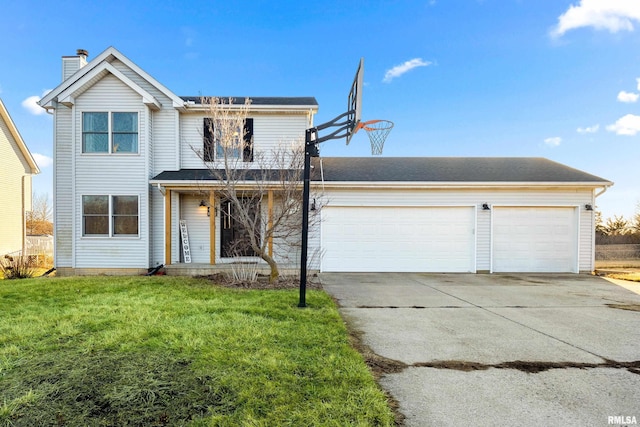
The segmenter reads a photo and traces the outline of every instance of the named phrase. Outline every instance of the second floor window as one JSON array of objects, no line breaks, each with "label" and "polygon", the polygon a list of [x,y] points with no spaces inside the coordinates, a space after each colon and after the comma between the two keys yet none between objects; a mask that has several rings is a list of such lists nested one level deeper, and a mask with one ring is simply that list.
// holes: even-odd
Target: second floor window
[{"label": "second floor window", "polygon": [[134,112],[84,112],[82,118],[82,153],[138,153],[138,113]]},{"label": "second floor window", "polygon": [[[223,137],[217,133],[221,129],[217,129],[212,118],[204,118],[203,125],[203,161],[209,161],[220,160],[226,156],[231,159],[240,159],[244,162],[253,162],[253,118],[245,118],[243,128],[236,131],[232,137]],[[221,142],[221,140],[227,141],[228,146],[225,147]]]}]

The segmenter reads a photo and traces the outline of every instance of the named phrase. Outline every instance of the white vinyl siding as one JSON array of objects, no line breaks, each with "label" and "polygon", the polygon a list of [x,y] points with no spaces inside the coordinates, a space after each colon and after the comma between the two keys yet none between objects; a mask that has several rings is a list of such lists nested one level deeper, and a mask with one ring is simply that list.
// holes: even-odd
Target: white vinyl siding
[{"label": "white vinyl siding", "polygon": [[55,258],[54,263],[55,267],[72,267],[73,261],[73,203],[74,197],[72,192],[74,179],[73,169],[74,143],[72,136],[73,132],[72,121],[72,110],[59,103],[54,118],[55,143],[54,152],[54,218]]},{"label": "white vinyl siding", "polygon": [[[181,209],[181,219],[186,221],[189,238],[189,243],[192,263],[210,263],[210,243],[209,218],[207,215],[207,208],[199,206],[201,200],[205,200],[202,196],[183,195],[180,197]],[[182,247],[180,251],[182,254]]]},{"label": "white vinyl siding", "polygon": [[[293,143],[303,145],[307,119],[307,114],[289,115],[253,115],[250,112],[249,117],[253,118],[253,147],[255,160],[251,166],[258,168],[266,164],[260,161],[260,156],[269,156],[280,147],[291,147]],[[198,169],[205,168],[205,164],[200,157],[203,149],[203,126],[204,114],[183,114],[180,118],[180,133],[181,161],[180,168],[191,169]],[[247,166],[246,162],[243,166]]]},{"label": "white vinyl siding", "polygon": [[[150,240],[149,207],[147,119],[149,112],[138,94],[114,76],[107,75],[76,98],[74,109],[74,153],[75,163],[73,167],[75,174],[74,189],[74,232],[75,240],[74,255],[76,268],[146,268],[150,266],[149,244]],[[82,153],[82,113],[88,111],[117,111],[138,113],[138,153],[114,156],[101,154]],[[139,200],[139,235],[114,238],[83,237],[82,222],[82,195],[94,195],[96,194],[137,196]]]},{"label": "white vinyl siding", "polygon": [[24,212],[27,208],[25,197],[31,198],[30,185],[30,167],[26,161],[18,145],[4,120],[0,116],[0,156],[2,163],[0,170],[0,187],[2,191],[2,200],[0,204],[0,256],[22,250],[25,229],[24,224]]}]

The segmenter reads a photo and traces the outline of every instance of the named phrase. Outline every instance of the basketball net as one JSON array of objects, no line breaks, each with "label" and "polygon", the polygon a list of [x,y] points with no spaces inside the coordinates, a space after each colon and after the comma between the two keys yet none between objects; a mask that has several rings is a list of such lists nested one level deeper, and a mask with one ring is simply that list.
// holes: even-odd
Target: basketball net
[{"label": "basketball net", "polygon": [[366,122],[360,122],[357,127],[357,129],[363,129],[367,132],[371,145],[371,151],[372,155],[382,155],[384,143],[394,125],[393,122],[386,120],[371,120]]}]

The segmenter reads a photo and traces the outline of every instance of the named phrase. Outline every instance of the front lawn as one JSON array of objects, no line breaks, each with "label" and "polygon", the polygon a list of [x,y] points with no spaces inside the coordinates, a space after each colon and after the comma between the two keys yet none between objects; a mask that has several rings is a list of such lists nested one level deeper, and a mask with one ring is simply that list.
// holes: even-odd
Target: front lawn
[{"label": "front lawn", "polygon": [[262,291],[235,290],[217,287],[205,280],[168,277],[40,278],[0,282],[0,426],[58,425],[63,426],[206,426],[393,425],[393,415],[360,355],[349,346],[346,330],[331,299],[321,291],[307,292],[308,309],[297,309],[297,290]]}]

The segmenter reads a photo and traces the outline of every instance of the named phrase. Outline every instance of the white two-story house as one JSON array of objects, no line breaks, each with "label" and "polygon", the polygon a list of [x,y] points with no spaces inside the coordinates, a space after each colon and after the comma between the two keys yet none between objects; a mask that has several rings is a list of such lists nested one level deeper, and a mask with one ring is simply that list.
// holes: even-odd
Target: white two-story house
[{"label": "white two-story house", "polygon": [[[223,249],[232,235],[222,202],[215,193],[217,184],[208,172],[208,161],[197,147],[205,147],[207,110],[196,97],[179,97],[112,46],[87,63],[87,53],[79,50],[76,56],[63,57],[62,83],[41,99],[40,105],[54,115],[54,180],[55,265],[61,274],[142,273],[160,264],[175,265],[188,261],[200,265],[214,265],[234,261]],[[312,258],[310,268],[325,271],[522,272],[580,272],[594,270],[594,200],[612,182],[542,158],[382,158],[315,158],[312,187],[321,188],[326,203],[319,208],[321,219],[310,232],[309,252],[322,255]],[[244,128],[252,144],[237,154],[250,163],[254,154],[267,151],[284,140],[302,143],[305,130],[311,127],[318,106],[314,97],[252,98]],[[185,259],[180,227],[181,220],[188,226],[190,260]],[[296,253],[282,249],[272,255],[279,261],[296,263]]]},{"label": "white two-story house", "polygon": [[[205,163],[202,155],[204,122],[207,118],[207,109],[197,97],[178,97],[114,48],[108,48],[88,63],[86,51],[78,51],[77,55],[63,58],[62,83],[41,100],[40,104],[54,115],[54,191],[55,263],[59,274],[124,273],[140,273],[160,264],[169,265],[185,261],[180,231],[180,220],[187,223],[191,263],[215,264],[232,260],[221,250],[232,236],[216,226],[225,210],[213,208],[221,202],[209,191]],[[252,139],[251,150],[266,152],[282,141],[299,140],[311,124],[318,105],[313,97],[277,98],[253,98],[245,127],[247,136]]]}]

